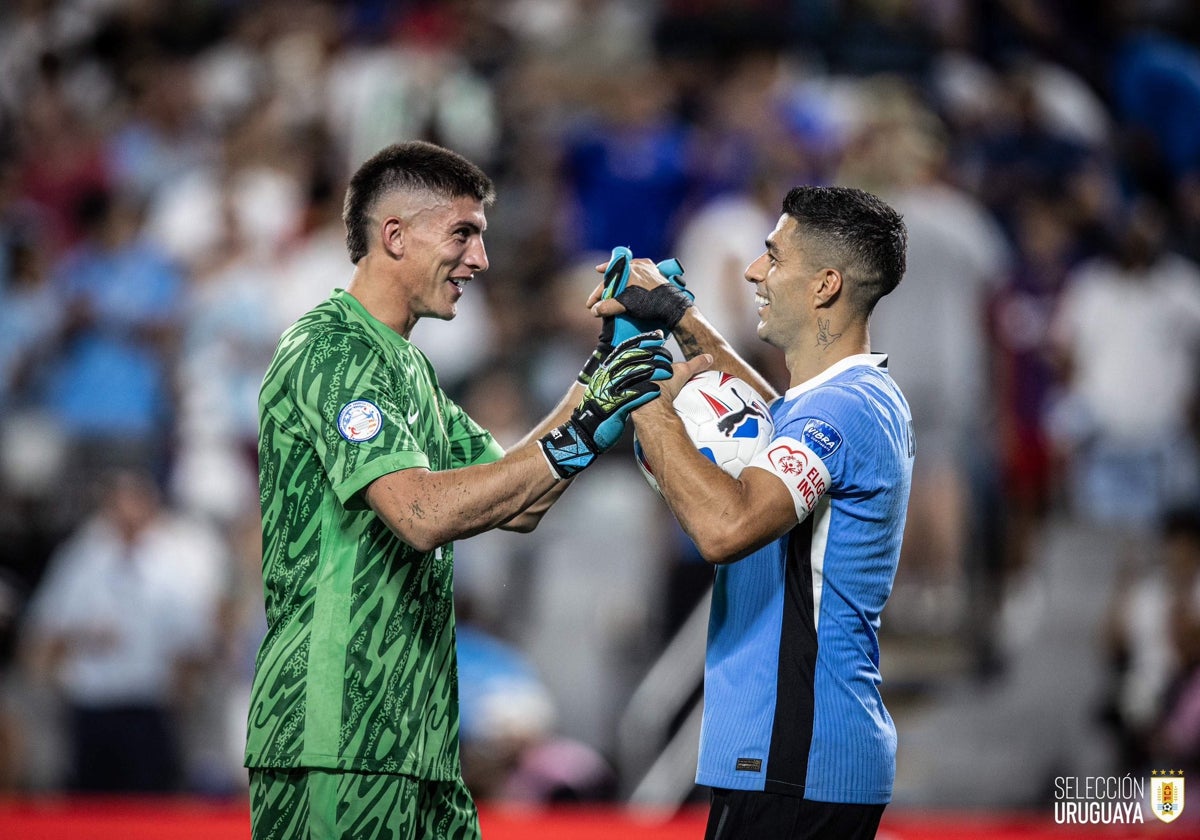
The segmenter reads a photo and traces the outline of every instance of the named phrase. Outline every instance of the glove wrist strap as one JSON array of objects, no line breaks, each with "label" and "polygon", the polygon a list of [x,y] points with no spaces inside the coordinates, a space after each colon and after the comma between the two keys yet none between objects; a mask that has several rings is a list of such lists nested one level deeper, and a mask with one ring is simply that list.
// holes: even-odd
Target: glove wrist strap
[{"label": "glove wrist strap", "polygon": [[561,480],[573,477],[592,463],[596,457],[596,450],[587,440],[583,431],[573,422],[569,421],[551,430],[551,431],[539,439],[539,445],[556,477]]},{"label": "glove wrist strap", "polygon": [[577,381],[584,386],[590,384],[592,377],[605,359],[612,351],[612,345],[601,342],[594,351],[585,363],[577,377]]},{"label": "glove wrist strap", "polygon": [[659,325],[669,331],[674,329],[688,308],[694,305],[693,298],[689,292],[673,284],[662,284],[649,291],[640,287],[630,287],[618,299],[631,312],[637,312],[637,320]]}]

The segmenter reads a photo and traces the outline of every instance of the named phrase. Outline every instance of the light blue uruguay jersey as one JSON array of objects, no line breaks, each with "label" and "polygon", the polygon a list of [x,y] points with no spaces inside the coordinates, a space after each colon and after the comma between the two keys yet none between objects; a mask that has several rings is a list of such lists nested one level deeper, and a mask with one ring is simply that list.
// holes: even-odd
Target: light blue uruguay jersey
[{"label": "light blue uruguay jersey", "polygon": [[750,464],[772,472],[787,485],[796,505],[798,523],[790,532],[743,559],[717,568],[710,615],[697,783],[716,787],[784,793],[824,802],[879,804],[890,802],[895,772],[896,730],[881,697],[877,633],[897,568],[909,494],[914,451],[910,406],[886,370],[887,356],[863,353],[843,360],[818,376],[789,390],[770,407],[777,431],[769,447]]}]

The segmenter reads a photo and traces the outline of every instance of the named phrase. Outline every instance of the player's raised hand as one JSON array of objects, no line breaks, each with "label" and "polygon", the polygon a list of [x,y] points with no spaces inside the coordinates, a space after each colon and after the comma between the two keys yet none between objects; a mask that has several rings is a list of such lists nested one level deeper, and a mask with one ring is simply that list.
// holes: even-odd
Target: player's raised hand
[{"label": "player's raised hand", "polygon": [[608,263],[596,267],[605,277],[589,297],[587,304],[594,314],[604,317],[607,329],[608,319],[612,319],[614,343],[618,343],[633,335],[656,329],[668,332],[675,327],[688,307],[693,305],[694,295],[686,289],[682,276],[684,272],[678,260],[670,259],[654,264],[644,259],[635,260],[627,247],[616,247]]},{"label": "player's raised hand", "polygon": [[615,247],[607,263],[596,266],[596,271],[604,272],[604,279],[588,297],[587,305],[596,316],[604,317],[604,331],[612,328],[612,343],[619,343],[632,336],[651,330],[671,331],[695,298],[683,284],[683,267],[677,259],[666,259],[656,265],[647,259],[635,259],[627,247]]},{"label": "player's raised hand", "polygon": [[551,466],[560,478],[568,478],[585,468],[600,454],[616,444],[624,430],[629,413],[659,396],[658,382],[672,378],[673,372],[670,352],[663,346],[664,338],[660,331],[637,334],[619,344],[593,372],[583,398],[566,423],[554,429],[539,441]]}]

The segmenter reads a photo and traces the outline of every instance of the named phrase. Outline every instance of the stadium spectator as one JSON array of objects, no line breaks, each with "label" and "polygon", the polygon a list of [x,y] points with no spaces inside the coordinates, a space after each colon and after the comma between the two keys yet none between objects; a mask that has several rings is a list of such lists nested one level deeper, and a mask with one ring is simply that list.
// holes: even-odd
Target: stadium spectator
[{"label": "stadium spectator", "polygon": [[988,332],[994,352],[992,368],[996,392],[996,443],[1000,467],[1001,511],[997,525],[1001,532],[1002,562],[988,571],[989,597],[984,614],[994,620],[1005,614],[1007,622],[989,632],[990,655],[1001,653],[995,646],[1004,646],[1028,624],[1024,611],[1041,596],[1037,564],[1037,540],[1050,516],[1060,508],[1062,467],[1047,430],[1048,416],[1059,386],[1050,330],[1067,275],[1080,258],[1081,246],[1059,195],[1027,195],[1017,207],[1014,219],[1014,264],[988,304]]},{"label": "stadium spectator", "polygon": [[203,127],[194,94],[194,78],[188,63],[181,58],[161,59],[146,57],[132,65],[124,74],[130,89],[129,116],[116,126],[106,140],[104,150],[106,164],[115,189],[135,195],[148,203],[165,187],[210,160],[214,152],[215,138]]},{"label": "stadium spectator", "polygon": [[1164,522],[1164,539],[1166,547],[1165,597],[1161,601],[1163,616],[1159,639],[1168,638],[1171,655],[1171,678],[1163,699],[1161,711],[1153,723],[1153,732],[1139,739],[1132,744],[1131,766],[1152,764],[1161,759],[1190,773],[1200,771],[1200,522],[1195,508],[1173,511]]},{"label": "stadium spectator", "polygon": [[770,227],[779,176],[761,170],[744,189],[725,192],[695,209],[681,229],[674,254],[685,268],[687,287],[706,303],[707,316],[718,331],[725,335],[740,355],[748,359],[756,359],[763,354],[755,332],[757,320],[748,303],[748,292],[738,280],[738,273],[761,251],[761,230]]},{"label": "stadium spectator", "polygon": [[250,505],[231,521],[222,523],[230,556],[229,572],[221,589],[214,655],[208,665],[205,682],[198,687],[194,706],[204,713],[202,718],[190,722],[189,740],[185,744],[189,766],[189,788],[201,794],[244,798],[247,788],[247,772],[244,766],[247,715],[256,656],[266,630],[262,586],[262,529],[257,505]]},{"label": "stadium spectator", "polygon": [[264,103],[242,116],[221,135],[220,153],[162,186],[147,210],[146,237],[188,270],[203,270],[210,260],[219,259],[230,212],[246,247],[262,259],[277,260],[284,246],[300,227],[306,203],[305,166],[309,159],[308,136],[285,125],[281,112]]},{"label": "stadium spectator", "polygon": [[453,320],[459,300],[489,264],[484,246],[485,208],[494,198],[492,181],[466,158],[430,143],[416,141],[388,146],[360,166],[347,189],[344,214],[353,279],[285,331],[265,378],[260,399],[260,470],[267,633],[259,654],[251,700],[247,751],[254,835],[268,837],[277,825],[326,825],[339,834],[357,833],[365,825],[387,825],[387,836],[478,836],[476,808],[461,779],[452,592],[453,540],[491,529],[531,530],[577,474],[619,438],[629,411],[659,395],[653,379],[670,375],[661,337],[640,336],[611,350],[601,345],[556,409],[508,453],[441,390],[431,365],[409,338],[419,319]]},{"label": "stadium spectator", "polygon": [[86,194],[77,211],[87,236],[52,267],[51,285],[60,314],[59,331],[42,351],[39,369],[34,372],[36,406],[63,435],[68,447],[63,505],[77,516],[82,502],[79,492],[97,471],[113,465],[143,464],[162,482],[167,476],[175,408],[170,373],[179,329],[184,277],[175,264],[141,235],[141,206],[134,198],[103,190]]},{"label": "stadium spectator", "polygon": [[328,92],[325,102],[327,124],[335,130],[338,144],[351,161],[361,160],[394,137],[435,137],[486,165],[492,163],[500,135],[494,90],[456,47],[451,32],[465,25],[457,19],[450,23],[438,11],[437,4],[415,4],[414,8],[402,10],[389,40],[376,44],[362,44],[336,53],[325,76]]},{"label": "stadium spectator", "polygon": [[[745,269],[745,279],[755,285],[761,339],[785,354],[790,387],[781,398],[647,261],[638,264],[640,297],[625,292],[595,304],[598,313],[616,317],[623,312],[671,328],[684,351],[742,379],[770,398],[776,436],[736,479],[720,470],[697,451],[667,398],[634,412],[635,428],[666,502],[705,559],[717,567],[710,618],[704,682],[704,708],[697,782],[713,788],[707,837],[872,838],[891,795],[895,773],[896,730],[879,694],[878,628],[899,561],[913,467],[913,421],[906,400],[888,373],[888,356],[872,352],[867,324],[878,301],[894,289],[905,273],[906,228],[898,213],[871,194],[850,188],[797,187],[788,192],[764,253]],[[686,369],[662,387],[665,396],[676,394],[691,373]]]},{"label": "stadium spectator", "polygon": [[351,277],[353,267],[345,259],[345,228],[341,218],[342,198],[339,188],[340,181],[333,163],[328,159],[332,152],[327,137],[317,141],[305,179],[306,201],[300,224],[274,257],[276,282],[272,286],[271,317],[277,323],[286,327],[327,296],[335,288],[344,287]]},{"label": "stadium spectator", "polygon": [[961,163],[974,184],[977,196],[1009,230],[1012,226],[1014,213],[1022,197],[1031,194],[1058,194],[1070,197],[1072,211],[1094,225],[1102,212],[1109,210],[1104,192],[1095,186],[1101,147],[1096,144],[1105,139],[1105,128],[1098,130],[1099,138],[1071,130],[1053,119],[1054,110],[1047,91],[1056,89],[1043,78],[1047,74],[1031,61],[1015,62],[996,78],[997,85],[988,100],[993,106],[989,119],[974,126],[978,133],[970,144],[963,146],[968,158]]},{"label": "stadium spectator", "polygon": [[1009,246],[994,216],[972,195],[956,186],[949,174],[943,123],[919,100],[910,84],[893,79],[874,79],[860,88],[863,121],[850,138],[837,180],[877,193],[903,215],[908,233],[907,261],[910,279],[904,292],[872,317],[871,342],[894,358],[889,371],[911,402],[915,435],[920,442],[921,458],[915,463],[903,556],[889,613],[894,627],[913,633],[960,637],[959,630],[973,631],[981,625],[971,619],[968,582],[995,547],[986,537],[986,500],[996,455],[988,429],[994,417],[993,391],[987,377],[990,361],[985,329],[987,301],[1004,278],[1010,258]]},{"label": "stadium spectator", "polygon": [[1071,501],[1085,521],[1114,526],[1127,535],[1156,527],[1166,509],[1191,498],[1197,487],[1197,466],[1190,438],[1190,422],[1200,380],[1197,362],[1200,345],[1200,266],[1165,249],[1166,218],[1160,205],[1147,195],[1131,199],[1120,219],[1114,221],[1110,252],[1079,264],[1067,277],[1051,334],[1064,382],[1063,400],[1056,408],[1055,430],[1070,459]]},{"label": "stadium spectator", "polygon": [[[173,492],[189,509],[229,523],[257,501],[257,397],[263,374],[284,325],[274,315],[280,263],[252,247],[234,209],[234,198],[228,191],[223,195],[225,229],[212,257],[189,274],[181,310],[181,332],[175,377],[178,393],[177,440],[172,477]],[[306,304],[313,305],[321,298],[311,295]]]},{"label": "stadium spectator", "polygon": [[79,214],[78,209],[89,197],[110,189],[111,178],[99,136],[99,128],[83,104],[75,100],[64,76],[67,72],[59,55],[51,54],[41,57],[37,83],[29,92],[25,107],[15,120],[14,132],[18,142],[12,151],[19,163],[19,180],[21,195],[41,209],[56,249],[73,247],[89,234],[87,218]]},{"label": "stadium spectator", "polygon": [[678,228],[681,213],[697,185],[696,139],[692,127],[677,117],[672,107],[673,89],[652,64],[624,68],[609,79],[604,89],[597,92],[593,110],[563,139],[563,182],[569,200],[565,210],[572,224],[564,232],[575,251],[608,251],[615,245],[625,245],[636,253],[665,256]]},{"label": "stadium spectator", "polygon": [[10,420],[22,410],[27,410],[36,403],[36,372],[41,369],[45,354],[55,345],[64,315],[56,290],[52,288],[47,244],[35,225],[14,229],[3,241],[3,274],[0,278],[0,408]]},{"label": "stadium spectator", "polygon": [[0,575],[7,571],[31,586],[41,573],[49,548],[75,523],[62,509],[62,480],[68,443],[56,422],[39,398],[40,377],[55,351],[65,315],[51,280],[49,246],[43,231],[36,225],[15,227],[4,241],[3,271],[0,275],[0,531],[4,552]]},{"label": "stadium spectator", "polygon": [[1050,430],[1065,459],[1068,500],[1078,520],[1105,534],[1117,571],[1112,582],[1107,641],[1114,673],[1111,703],[1119,731],[1145,734],[1158,713],[1171,672],[1160,638],[1146,630],[1159,616],[1164,563],[1161,527],[1168,513],[1195,505],[1200,497],[1200,462],[1193,425],[1200,369],[1200,266],[1165,249],[1165,217],[1161,207],[1147,195],[1133,198],[1114,228],[1111,252],[1079,264],[1067,277],[1050,335],[1063,376],[1063,393],[1052,409]]},{"label": "stadium spectator", "polygon": [[119,469],[106,473],[97,485],[97,510],[57,549],[25,615],[23,630],[24,658],[36,679],[56,684],[69,714],[70,788],[77,791],[164,793],[182,790],[185,771],[180,719],[187,707],[188,681],[197,665],[212,654],[219,592],[224,580],[225,547],[214,532],[165,508],[151,476],[142,470]]},{"label": "stadium spectator", "polygon": [[610,799],[615,781],[612,769],[595,749],[556,733],[556,703],[529,660],[518,648],[485,631],[470,620],[470,602],[461,602],[456,644],[460,666],[461,728],[464,779],[477,799],[537,805]]}]

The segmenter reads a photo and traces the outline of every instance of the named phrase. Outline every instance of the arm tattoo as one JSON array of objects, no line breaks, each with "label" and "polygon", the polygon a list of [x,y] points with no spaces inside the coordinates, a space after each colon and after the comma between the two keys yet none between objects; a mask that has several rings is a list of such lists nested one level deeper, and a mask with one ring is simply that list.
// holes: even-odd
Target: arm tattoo
[{"label": "arm tattoo", "polygon": [[425,517],[425,513],[419,501],[413,501],[410,506],[410,513],[413,519],[418,520],[423,520]]},{"label": "arm tattoo", "polygon": [[702,353],[703,350],[696,338],[690,333],[680,330],[676,330],[674,336],[681,350],[684,354],[686,358],[690,359]]},{"label": "arm tattoo", "polygon": [[830,325],[830,319],[818,319],[818,323],[817,346],[827,350],[841,335],[841,333],[832,333],[829,331]]}]

